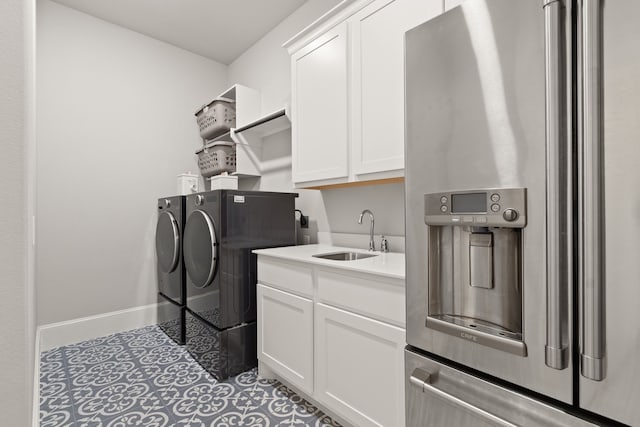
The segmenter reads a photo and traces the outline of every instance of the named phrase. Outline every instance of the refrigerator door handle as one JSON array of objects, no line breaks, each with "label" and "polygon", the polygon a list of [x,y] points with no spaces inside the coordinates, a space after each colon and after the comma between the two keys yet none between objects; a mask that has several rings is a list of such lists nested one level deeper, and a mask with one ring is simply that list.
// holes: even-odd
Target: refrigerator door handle
[{"label": "refrigerator door handle", "polygon": [[605,374],[604,289],[605,285],[603,247],[604,243],[603,210],[602,139],[603,135],[602,87],[602,58],[601,45],[602,41],[601,16],[602,4],[600,0],[583,0],[582,15],[582,148],[581,194],[581,243],[582,253],[580,258],[581,314],[581,349],[580,360],[582,376],[597,381],[604,380]]},{"label": "refrigerator door handle", "polygon": [[568,266],[568,251],[570,247],[567,242],[569,231],[568,227],[567,202],[570,198],[568,192],[567,170],[566,119],[566,93],[565,38],[564,23],[566,11],[563,0],[545,0],[543,5],[545,24],[545,69],[546,177],[546,203],[547,207],[546,230],[546,331],[545,362],[547,366],[559,370],[566,369],[568,365],[568,344],[567,307],[569,271]]},{"label": "refrigerator door handle", "polygon": [[432,384],[434,375],[424,369],[416,368],[413,372],[409,379],[410,383],[422,390],[423,393],[429,393],[447,401],[481,418],[498,426],[505,427],[518,427],[517,425],[505,420],[502,418],[461,399],[446,392],[436,387]]}]

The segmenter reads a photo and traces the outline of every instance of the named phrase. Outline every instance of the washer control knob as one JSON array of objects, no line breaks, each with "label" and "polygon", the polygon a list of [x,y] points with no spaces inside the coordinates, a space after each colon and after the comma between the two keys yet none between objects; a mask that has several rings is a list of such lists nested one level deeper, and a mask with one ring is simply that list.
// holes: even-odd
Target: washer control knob
[{"label": "washer control knob", "polygon": [[503,216],[504,220],[511,222],[516,220],[519,216],[518,211],[514,209],[508,208],[503,212]]},{"label": "washer control knob", "polygon": [[197,206],[201,206],[204,202],[204,196],[200,195],[197,195],[196,198],[195,203]]},{"label": "washer control knob", "polygon": [[171,206],[171,200],[167,199],[165,199],[164,202],[166,208],[170,208]]}]

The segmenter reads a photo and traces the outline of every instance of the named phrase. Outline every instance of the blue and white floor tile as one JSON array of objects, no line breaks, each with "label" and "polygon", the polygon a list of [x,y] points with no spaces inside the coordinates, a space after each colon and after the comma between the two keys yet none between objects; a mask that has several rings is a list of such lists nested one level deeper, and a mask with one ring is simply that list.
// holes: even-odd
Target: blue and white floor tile
[{"label": "blue and white floor tile", "polygon": [[253,426],[258,427],[291,426],[333,427],[339,425],[311,404],[277,381],[259,379],[256,368],[221,382],[208,374],[188,353],[186,349],[176,344],[157,327],[152,326],[53,349],[42,354],[40,364],[40,427],[127,427],[134,426],[157,427],[200,427]]}]

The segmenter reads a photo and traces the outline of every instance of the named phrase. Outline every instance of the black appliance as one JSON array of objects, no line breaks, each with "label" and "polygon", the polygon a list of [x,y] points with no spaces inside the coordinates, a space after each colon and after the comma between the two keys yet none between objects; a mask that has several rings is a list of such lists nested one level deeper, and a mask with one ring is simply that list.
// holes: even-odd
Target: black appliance
[{"label": "black appliance", "polygon": [[182,253],[182,235],[185,217],[185,196],[173,196],[158,199],[158,216],[156,230],[156,246],[158,290],[157,303],[157,318],[159,327],[171,338],[179,344],[185,344],[185,334],[186,276]]},{"label": "black appliance", "polygon": [[223,379],[247,370],[257,365],[256,342],[256,304],[257,258],[251,250],[264,248],[295,245],[295,193],[285,193],[227,190],[217,190],[186,196],[186,219],[183,254],[187,275],[186,345],[189,352],[206,370],[218,379]]}]

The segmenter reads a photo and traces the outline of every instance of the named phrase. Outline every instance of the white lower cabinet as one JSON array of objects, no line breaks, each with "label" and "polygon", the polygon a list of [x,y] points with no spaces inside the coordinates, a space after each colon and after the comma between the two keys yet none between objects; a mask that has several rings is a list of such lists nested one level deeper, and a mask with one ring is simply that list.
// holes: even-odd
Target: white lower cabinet
[{"label": "white lower cabinet", "polygon": [[318,303],[315,308],[315,396],[322,404],[333,409],[336,413],[357,426],[404,426],[404,374],[403,351],[405,339],[404,329],[333,307]]},{"label": "white lower cabinet", "polygon": [[260,374],[281,379],[300,391],[305,397],[336,417],[338,421],[358,427],[372,426],[401,427],[405,425],[404,397],[404,358],[403,349],[405,344],[404,279],[392,278],[368,273],[352,272],[307,263],[287,261],[258,255],[257,311],[258,319],[258,354]]},{"label": "white lower cabinet", "polygon": [[313,301],[293,294],[258,284],[257,293],[258,358],[263,362],[268,364],[271,369],[293,385],[308,393],[313,393]]}]

